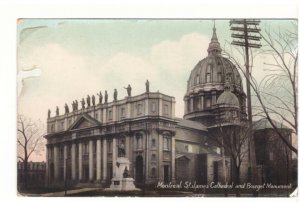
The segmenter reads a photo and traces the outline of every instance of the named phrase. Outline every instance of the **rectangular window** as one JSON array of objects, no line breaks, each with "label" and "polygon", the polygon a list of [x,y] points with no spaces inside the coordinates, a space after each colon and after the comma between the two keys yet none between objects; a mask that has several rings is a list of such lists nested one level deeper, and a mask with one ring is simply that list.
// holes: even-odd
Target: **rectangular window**
[{"label": "rectangular window", "polygon": [[111,121],[112,117],[112,110],[109,110],[109,118]]},{"label": "rectangular window", "polygon": [[61,124],[61,130],[64,130],[64,121],[62,121]]},{"label": "rectangular window", "polygon": [[95,113],[95,119],[98,120],[98,113]]},{"label": "rectangular window", "polygon": [[163,138],[163,150],[165,150],[169,151],[170,149],[170,138],[166,136]]},{"label": "rectangular window", "polygon": [[156,154],[152,154],[151,157],[151,161],[156,161]]},{"label": "rectangular window", "polygon": [[156,103],[154,102],[152,102],[152,107],[151,108],[152,112],[155,112],[156,110]]},{"label": "rectangular window", "polygon": [[68,123],[69,121],[69,126],[71,126],[72,122],[72,120],[70,118],[69,120]]},{"label": "rectangular window", "polygon": [[151,144],[151,148],[156,148],[156,140],[154,139],[152,139]]},{"label": "rectangular window", "polygon": [[124,118],[125,116],[125,108],[121,108],[121,117]]},{"label": "rectangular window", "polygon": [[169,114],[168,105],[166,103],[164,106],[164,115],[168,115]]},{"label": "rectangular window", "polygon": [[142,112],[142,104],[138,104],[137,107],[137,114],[141,114]]},{"label": "rectangular window", "polygon": [[211,99],[207,98],[206,97],[206,101],[205,104],[206,108],[210,108],[211,106]]}]

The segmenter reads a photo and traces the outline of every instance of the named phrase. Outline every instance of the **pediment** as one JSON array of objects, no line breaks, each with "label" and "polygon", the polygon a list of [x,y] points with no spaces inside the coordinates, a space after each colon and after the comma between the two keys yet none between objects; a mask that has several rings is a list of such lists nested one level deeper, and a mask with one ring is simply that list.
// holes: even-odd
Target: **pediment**
[{"label": "pediment", "polygon": [[84,129],[93,127],[101,125],[101,123],[87,114],[84,114],[77,118],[77,119],[69,128],[69,130],[71,130]]}]

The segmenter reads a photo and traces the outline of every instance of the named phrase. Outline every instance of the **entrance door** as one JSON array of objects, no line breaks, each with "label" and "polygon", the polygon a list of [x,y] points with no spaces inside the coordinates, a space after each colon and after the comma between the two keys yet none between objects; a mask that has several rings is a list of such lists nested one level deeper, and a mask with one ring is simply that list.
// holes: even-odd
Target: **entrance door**
[{"label": "entrance door", "polygon": [[217,183],[219,179],[217,178],[219,177],[218,174],[218,162],[215,161],[213,164],[213,169],[214,177],[213,178],[215,183]]},{"label": "entrance door", "polygon": [[169,165],[164,165],[164,182],[167,183],[170,181],[169,178]]},{"label": "entrance door", "polygon": [[140,185],[143,181],[143,157],[141,156],[137,156],[136,159],[136,168],[135,179],[136,183],[140,183]]},{"label": "entrance door", "polygon": [[89,166],[87,165],[83,165],[83,181],[86,182],[89,180]]}]

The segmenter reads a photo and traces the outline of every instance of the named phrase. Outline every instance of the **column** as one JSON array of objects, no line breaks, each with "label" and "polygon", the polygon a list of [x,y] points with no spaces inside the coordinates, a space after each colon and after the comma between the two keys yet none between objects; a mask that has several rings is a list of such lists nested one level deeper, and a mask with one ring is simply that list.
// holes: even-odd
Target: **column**
[{"label": "column", "polygon": [[78,152],[78,172],[79,172],[78,176],[79,180],[82,180],[82,143],[79,143]]},{"label": "column", "polygon": [[67,157],[67,146],[65,143],[64,148],[64,156],[63,160],[64,162],[63,163],[64,167],[63,165],[64,169],[64,180],[66,180],[67,170],[67,161],[66,163]]},{"label": "column", "polygon": [[71,162],[72,160],[71,164],[72,168],[71,166],[72,177],[72,180],[76,180],[76,143],[74,143],[72,144],[71,153]]},{"label": "column", "polygon": [[117,151],[116,148],[116,138],[113,138],[112,147],[112,162],[113,176],[114,177],[116,173],[115,174],[116,170],[115,168],[116,166]]},{"label": "column", "polygon": [[54,176],[55,180],[58,180],[59,178],[59,167],[58,152],[58,146],[54,146]]},{"label": "column", "polygon": [[96,143],[96,177],[97,181],[100,181],[101,179],[101,141],[99,138]]},{"label": "column", "polygon": [[46,182],[46,186],[48,186],[49,182],[49,147],[47,144],[46,149],[46,173],[45,177],[47,178],[45,178]]},{"label": "column", "polygon": [[193,112],[194,110],[194,97],[191,97],[190,100],[190,111]]},{"label": "column", "polygon": [[204,95],[202,95],[201,98],[201,108],[203,111],[204,107]]},{"label": "column", "polygon": [[162,135],[158,133],[158,146],[159,150],[157,151],[159,151],[158,156],[158,178],[159,180],[163,180],[163,137]]},{"label": "column", "polygon": [[[146,145],[145,151],[145,155],[146,159],[144,160],[145,162],[145,178],[146,182],[148,182],[149,176],[149,158],[151,158],[151,156],[149,154],[149,147],[151,146],[150,133],[148,131],[149,131],[148,126],[147,129],[145,136],[145,147]],[[148,124],[147,122],[146,124]]]},{"label": "column", "polygon": [[107,141],[105,138],[103,141],[103,180],[106,180],[107,178]]},{"label": "column", "polygon": [[89,140],[89,180],[93,180],[93,173],[94,175],[93,168],[93,141],[91,140]]},{"label": "column", "polygon": [[171,141],[171,147],[172,151],[171,149],[172,154],[171,165],[171,180],[174,184],[175,182],[175,154],[176,156],[175,148],[176,150],[175,145],[175,138],[174,136],[170,137],[172,138]]}]

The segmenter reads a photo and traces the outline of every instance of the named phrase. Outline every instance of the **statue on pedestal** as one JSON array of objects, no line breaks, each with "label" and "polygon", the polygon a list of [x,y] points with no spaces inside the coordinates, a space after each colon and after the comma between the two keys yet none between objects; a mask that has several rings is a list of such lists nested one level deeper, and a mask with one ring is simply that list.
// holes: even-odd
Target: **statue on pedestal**
[{"label": "statue on pedestal", "polygon": [[81,102],[82,106],[82,109],[85,109],[85,101],[83,97]]},{"label": "statue on pedestal", "polygon": [[59,116],[59,109],[57,105],[56,110],[56,116]]},{"label": "statue on pedestal", "polygon": [[150,84],[148,80],[147,80],[145,84],[146,86],[146,92],[149,93],[149,86]]},{"label": "statue on pedestal", "polygon": [[68,114],[69,112],[69,108],[66,102],[65,105],[65,114]]},{"label": "statue on pedestal", "polygon": [[92,105],[95,106],[95,97],[96,96],[92,95]]},{"label": "statue on pedestal", "polygon": [[74,113],[75,109],[75,102],[73,100],[72,105],[72,110]]},{"label": "statue on pedestal", "polygon": [[128,169],[126,165],[123,175],[123,178],[129,178],[130,176],[129,170]]},{"label": "statue on pedestal", "polygon": [[113,93],[114,101],[117,101],[117,94],[118,94],[116,89],[114,89],[114,95]]},{"label": "statue on pedestal", "polygon": [[49,108],[48,110],[48,118],[52,117],[51,116],[51,112]]},{"label": "statue on pedestal", "polygon": [[78,110],[78,102],[79,101],[75,100],[75,110]]},{"label": "statue on pedestal", "polygon": [[100,91],[99,95],[97,92],[97,94],[99,97],[99,104],[102,104],[102,101],[103,97],[101,91]]},{"label": "statue on pedestal", "polygon": [[132,88],[131,87],[129,83],[127,88],[125,87],[123,88],[127,90],[127,94],[130,98],[131,95],[131,92]]},{"label": "statue on pedestal", "polygon": [[90,97],[91,96],[87,95],[87,107],[90,107]]},{"label": "statue on pedestal", "polygon": [[107,103],[108,99],[108,95],[106,89],[105,91],[105,103]]}]

